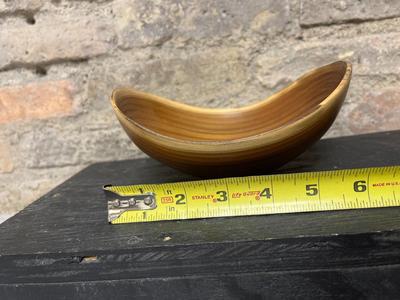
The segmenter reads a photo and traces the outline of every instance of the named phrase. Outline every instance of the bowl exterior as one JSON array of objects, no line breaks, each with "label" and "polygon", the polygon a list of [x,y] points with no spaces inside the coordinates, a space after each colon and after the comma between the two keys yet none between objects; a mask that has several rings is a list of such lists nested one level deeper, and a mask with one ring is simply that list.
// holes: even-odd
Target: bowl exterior
[{"label": "bowl exterior", "polygon": [[211,143],[191,143],[167,138],[148,131],[124,116],[119,110],[115,109],[115,113],[122,126],[132,141],[144,152],[150,156],[172,167],[191,174],[209,177],[220,176],[224,175],[229,176],[262,173],[266,173],[284,164],[297,156],[322,137],[329,128],[335,119],[345,98],[349,84],[349,80],[341,84],[329,100],[309,115],[287,126],[248,139]]}]

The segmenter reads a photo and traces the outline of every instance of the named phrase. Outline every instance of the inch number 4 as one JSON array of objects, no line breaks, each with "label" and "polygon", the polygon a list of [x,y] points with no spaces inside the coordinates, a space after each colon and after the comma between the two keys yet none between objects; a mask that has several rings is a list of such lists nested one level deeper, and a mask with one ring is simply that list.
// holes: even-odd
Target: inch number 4
[{"label": "inch number 4", "polygon": [[272,196],[270,189],[271,188],[266,188],[262,190],[260,194],[260,197],[267,197],[265,198],[270,199]]}]

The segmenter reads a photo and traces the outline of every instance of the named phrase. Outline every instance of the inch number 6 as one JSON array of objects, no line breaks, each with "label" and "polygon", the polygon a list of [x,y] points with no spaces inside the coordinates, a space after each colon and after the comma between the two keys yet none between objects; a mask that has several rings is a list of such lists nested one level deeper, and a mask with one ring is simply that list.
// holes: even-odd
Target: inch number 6
[{"label": "inch number 6", "polygon": [[355,181],[353,185],[353,188],[355,192],[365,192],[367,189],[366,181],[362,180],[358,180],[360,181]]}]

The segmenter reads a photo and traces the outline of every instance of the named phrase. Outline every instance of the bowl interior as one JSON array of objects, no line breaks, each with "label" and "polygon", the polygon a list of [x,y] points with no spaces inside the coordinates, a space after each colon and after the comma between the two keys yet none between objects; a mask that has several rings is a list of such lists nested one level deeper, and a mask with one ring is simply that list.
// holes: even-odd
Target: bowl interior
[{"label": "bowl interior", "polygon": [[336,89],[346,72],[347,64],[343,62],[337,62],[312,71],[294,82],[284,89],[265,100],[255,104],[244,107],[231,109],[206,109],[182,104],[155,96],[126,89],[117,89],[113,95],[114,103],[121,112],[134,123],[162,135],[178,139],[190,141],[226,141],[249,137],[255,135],[287,125],[309,114],[318,108],[321,102],[325,99]]}]

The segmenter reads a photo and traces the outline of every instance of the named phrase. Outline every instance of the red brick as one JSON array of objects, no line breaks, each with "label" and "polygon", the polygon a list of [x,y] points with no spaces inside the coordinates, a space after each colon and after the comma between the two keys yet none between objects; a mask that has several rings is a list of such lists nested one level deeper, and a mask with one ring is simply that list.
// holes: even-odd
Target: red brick
[{"label": "red brick", "polygon": [[349,114],[349,127],[353,133],[360,133],[376,131],[383,131],[400,129],[400,88],[390,88],[374,93],[367,93],[351,112]]},{"label": "red brick", "polygon": [[20,120],[43,119],[68,115],[72,113],[73,105],[73,89],[72,85],[69,81],[64,80],[60,81],[54,81],[34,83],[23,86],[4,87],[0,88],[0,123],[14,122]]}]

